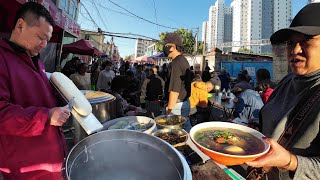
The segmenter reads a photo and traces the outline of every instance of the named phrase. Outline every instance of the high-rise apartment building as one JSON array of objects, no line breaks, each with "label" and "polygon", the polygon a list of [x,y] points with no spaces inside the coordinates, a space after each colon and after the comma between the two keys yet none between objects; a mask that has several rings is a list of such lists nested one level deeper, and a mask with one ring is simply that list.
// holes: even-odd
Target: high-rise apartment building
[{"label": "high-rise apartment building", "polygon": [[[234,17],[233,22],[235,31],[233,31],[233,43],[238,45],[240,41],[240,47],[244,47],[249,49],[256,53],[271,52],[271,45],[263,46],[258,46],[258,41],[264,39],[269,39],[272,34],[273,33],[278,30],[289,26],[291,21],[292,14],[292,4],[291,0],[233,0],[232,5],[234,13]],[[239,47],[234,46],[233,51],[239,50]]]},{"label": "high-rise apartment building", "polygon": [[261,53],[261,46],[251,46],[251,40],[258,40],[262,38],[262,0],[234,0],[231,4],[233,11],[233,33],[232,38],[233,44],[232,51],[237,51],[241,48],[246,48],[251,50],[256,53]]},{"label": "high-rise apartment building", "polygon": [[145,55],[147,51],[149,46],[153,44],[153,42],[152,41],[148,41],[139,39],[137,41],[136,39],[135,54],[135,58]]},{"label": "high-rise apartment building", "polygon": [[[219,44],[226,42],[230,42],[232,45],[232,51],[237,51],[241,48],[246,48],[251,50],[256,53],[272,52],[271,45],[262,44],[262,40],[269,39],[272,34],[273,33],[278,30],[289,26],[291,21],[291,16],[292,0],[233,0],[230,7],[225,6],[224,0],[217,0],[214,6],[211,6],[209,10],[209,20],[207,23],[207,33],[208,49],[215,47],[219,48]],[[226,51],[226,48],[222,49]]]},{"label": "high-rise apartment building", "polygon": [[[272,34],[278,30],[284,28],[289,27],[290,24],[292,20],[292,0],[275,0],[267,1],[263,0],[262,11],[262,39],[269,39]],[[262,46],[262,52],[271,52],[272,50],[271,44],[267,46]]]},{"label": "high-rise apartment building", "polygon": [[273,0],[273,32],[274,32],[280,29],[289,27],[290,24],[292,20],[292,0]]},{"label": "high-rise apartment building", "polygon": [[232,11],[230,7],[226,7],[224,1],[225,0],[217,0],[214,6],[211,6],[209,10],[209,20],[207,24],[207,45],[208,43],[207,49],[209,50],[216,47],[219,48],[219,45],[224,42],[229,41],[232,33],[232,20],[231,22],[232,16]]},{"label": "high-rise apartment building", "polygon": [[[269,39],[271,35],[272,35],[274,31],[273,24],[273,0],[263,0],[262,3],[262,28],[261,32],[262,32],[261,38],[264,39]],[[272,46],[270,45],[266,46],[262,46],[261,48],[261,52],[263,53],[268,52],[272,52]]]}]

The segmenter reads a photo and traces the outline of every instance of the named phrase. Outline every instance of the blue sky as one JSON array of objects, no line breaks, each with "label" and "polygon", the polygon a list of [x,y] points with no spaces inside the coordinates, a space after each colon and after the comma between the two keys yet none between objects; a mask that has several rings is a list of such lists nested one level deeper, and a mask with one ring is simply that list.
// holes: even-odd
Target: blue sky
[{"label": "blue sky", "polygon": [[[199,33],[201,37],[202,22],[208,20],[208,15],[209,7],[215,3],[215,0],[111,0],[135,14],[146,19],[159,24],[175,28],[185,28],[190,29],[198,27],[201,29]],[[81,0],[81,3],[88,9],[89,13],[96,23],[102,30],[112,32],[130,33],[139,34],[158,39],[159,33],[167,31],[174,31],[174,30],[157,26],[136,18],[127,15],[119,14],[126,12],[110,2],[109,0]],[[131,40],[119,38],[115,38],[115,43],[119,48],[120,54],[122,57],[134,53],[135,44],[135,40]],[[91,30],[97,30],[97,26],[92,22],[90,17],[83,7],[81,7],[78,22],[82,29]],[[307,0],[292,0],[293,6],[293,16],[305,5],[307,4]],[[231,0],[225,0],[226,5],[230,5]],[[110,37],[106,37],[106,41],[110,39]]]}]

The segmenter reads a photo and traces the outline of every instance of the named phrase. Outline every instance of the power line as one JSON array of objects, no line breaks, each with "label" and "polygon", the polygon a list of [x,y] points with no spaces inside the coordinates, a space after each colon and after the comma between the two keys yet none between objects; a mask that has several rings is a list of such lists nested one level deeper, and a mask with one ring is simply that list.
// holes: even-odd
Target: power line
[{"label": "power line", "polygon": [[137,18],[135,16],[125,13],[111,9],[105,6],[100,3],[97,4],[99,5],[103,8],[110,11],[123,15],[134,18]]},{"label": "power line", "polygon": [[[98,5],[105,9],[119,14],[133,18],[137,18],[137,17],[133,15],[126,13],[114,10],[105,6],[100,3],[97,3]],[[172,19],[168,18],[170,20],[176,23],[181,24],[181,23],[178,22]],[[186,29],[191,29],[189,30],[193,29],[197,29],[198,28],[183,28]],[[187,25],[182,23],[182,26],[183,25],[187,27]],[[157,20],[157,14],[156,16],[156,22]],[[142,19],[138,18],[139,19],[145,21]],[[158,13],[156,12],[155,12],[156,14]],[[156,24],[158,23],[157,21]],[[157,26],[158,28],[158,25]]]},{"label": "power line", "polygon": [[[92,25],[94,24],[87,24],[86,21],[81,21],[80,23],[80,19],[78,20],[79,24],[85,24],[91,27],[94,27]],[[85,16],[82,12],[79,13],[82,15],[83,19],[84,19],[91,22],[91,20],[86,17]]]},{"label": "power line", "polygon": [[[129,39],[137,39],[144,40],[148,41],[159,42],[159,40],[149,37],[143,35],[128,33],[115,33],[102,31],[102,35],[114,37],[126,38]],[[92,32],[93,33],[86,33],[86,35],[96,35],[96,34]],[[129,37],[131,36],[139,36],[137,37]]]},{"label": "power line", "polygon": [[80,3],[84,8],[89,16],[91,20],[95,25],[98,29],[99,27],[92,17],[87,9],[84,5],[84,4],[80,2]]},{"label": "power line", "polygon": [[124,10],[130,14],[136,17],[152,24],[162,27],[166,28],[171,29],[177,30],[178,28],[171,27],[159,24],[146,19],[135,14],[124,8],[118,4],[110,0],[107,0],[110,2],[120,8]]},{"label": "power line", "polygon": [[154,41],[159,41],[159,40],[146,36],[138,34],[130,33],[121,33],[107,32],[103,32],[105,33],[118,35],[122,35],[135,36],[141,37],[153,40]]},{"label": "power line", "polygon": [[[155,0],[153,0],[154,10],[155,17],[156,23],[158,23],[157,16],[157,12],[156,7]],[[159,26],[157,26],[158,31],[159,30]]]},{"label": "power line", "polygon": [[151,41],[158,42],[158,40],[154,39],[150,38],[152,39],[142,38],[132,37],[117,35],[113,34],[103,33],[103,35],[114,37],[116,37],[128,39],[132,39],[139,40],[137,39],[142,40]]},{"label": "power line", "polygon": [[96,5],[94,1],[95,0],[91,0],[94,6],[97,11],[98,15],[101,20],[103,24],[106,29],[107,31],[108,29],[105,22],[100,13],[99,10]]},{"label": "power line", "polygon": [[[101,33],[106,36],[116,37],[120,38],[129,39],[133,39],[137,40],[137,39],[149,41],[159,42],[160,41],[146,36],[137,34],[129,33],[119,33],[105,32]],[[89,16],[91,20],[96,26],[98,29],[99,27],[92,17],[91,15],[87,9],[82,2],[81,4],[84,8]],[[132,37],[124,36],[122,35],[137,36],[144,37],[142,38]],[[96,40],[92,39],[92,40],[97,42]],[[89,35],[88,33],[87,35]]]}]

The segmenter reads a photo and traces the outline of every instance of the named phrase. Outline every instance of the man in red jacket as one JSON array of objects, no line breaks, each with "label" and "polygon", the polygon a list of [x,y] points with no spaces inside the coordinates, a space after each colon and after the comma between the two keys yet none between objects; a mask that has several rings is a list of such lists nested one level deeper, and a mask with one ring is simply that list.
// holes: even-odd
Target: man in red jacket
[{"label": "man in red jacket", "polygon": [[41,49],[45,48],[52,35],[54,22],[48,11],[38,3],[28,2],[23,5],[21,9],[17,12],[15,20],[15,26],[9,40],[0,40],[0,130],[0,169],[5,179],[21,180],[38,179],[52,180],[61,179],[61,169],[64,158],[66,154],[66,146],[61,126],[67,120],[70,115],[70,111],[66,107],[57,107],[57,102],[52,88],[45,74],[43,65],[39,59],[39,53]]}]

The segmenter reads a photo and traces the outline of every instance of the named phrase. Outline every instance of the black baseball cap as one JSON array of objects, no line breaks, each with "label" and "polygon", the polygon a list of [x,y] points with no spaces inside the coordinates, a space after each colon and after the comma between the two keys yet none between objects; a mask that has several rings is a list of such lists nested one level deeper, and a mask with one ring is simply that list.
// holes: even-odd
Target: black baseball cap
[{"label": "black baseball cap", "polygon": [[166,45],[164,44],[170,43],[175,44],[177,46],[182,46],[183,44],[181,36],[177,33],[173,32],[174,33],[167,33],[164,39],[164,40],[163,44]]},{"label": "black baseball cap", "polygon": [[316,18],[320,18],[320,3],[312,3],[305,6],[305,7],[300,10],[294,18],[289,28],[287,28],[281,29],[277,31],[271,36],[270,40],[272,44],[281,44],[285,42],[291,37],[292,33],[296,32],[306,34],[304,35],[309,35],[313,36],[316,35],[320,35],[320,20]]}]

